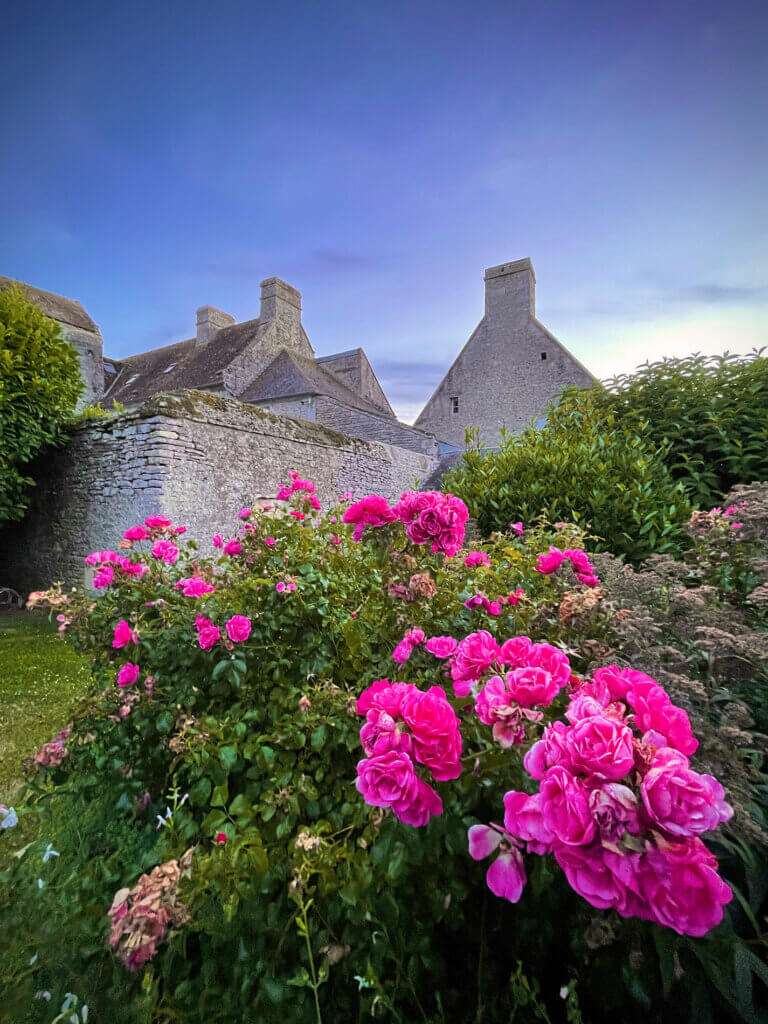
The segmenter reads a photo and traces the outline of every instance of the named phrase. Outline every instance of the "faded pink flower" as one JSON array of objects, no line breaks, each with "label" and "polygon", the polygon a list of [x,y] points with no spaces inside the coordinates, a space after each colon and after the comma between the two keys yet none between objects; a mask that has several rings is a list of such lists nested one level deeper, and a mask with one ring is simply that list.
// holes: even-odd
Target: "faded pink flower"
[{"label": "faded pink flower", "polygon": [[224,547],[224,537],[219,533],[215,533],[212,538],[212,544],[215,548],[220,549]]},{"label": "faded pink flower", "polygon": [[244,643],[249,637],[251,632],[252,626],[251,620],[247,617],[242,615],[235,615],[228,620],[225,624],[225,629],[230,640],[234,643]]},{"label": "faded pink flower", "polygon": [[499,855],[495,859],[486,872],[486,885],[497,897],[506,899],[514,904],[519,901],[526,882],[526,877],[521,855],[517,849],[499,829],[491,826],[475,825],[468,830],[469,851],[471,857],[476,860],[484,859],[499,849]]},{"label": "faded pink flower", "polygon": [[625,833],[638,834],[640,830],[639,804],[636,795],[626,786],[614,782],[610,782],[592,790],[589,795],[589,806],[598,831],[601,843],[608,848],[620,853],[618,845]]}]

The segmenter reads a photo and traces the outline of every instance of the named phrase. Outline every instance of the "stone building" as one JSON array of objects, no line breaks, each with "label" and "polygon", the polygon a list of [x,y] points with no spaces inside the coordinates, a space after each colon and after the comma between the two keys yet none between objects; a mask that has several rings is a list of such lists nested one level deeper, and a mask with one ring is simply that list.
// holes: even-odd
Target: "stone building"
[{"label": "stone building", "polygon": [[491,448],[497,446],[501,427],[515,434],[542,417],[547,406],[568,384],[589,387],[595,379],[535,316],[535,277],[531,259],[525,258],[485,270],[485,311],[482,319],[416,420],[416,426],[459,448],[464,448],[466,427],[477,427],[481,445]]},{"label": "stone building", "polygon": [[99,329],[79,302],[0,276],[0,290],[15,284],[21,288],[29,300],[39,307],[44,314],[59,323],[64,338],[72,344],[78,355],[84,387],[79,403],[80,408],[97,400],[104,390],[103,343]]}]

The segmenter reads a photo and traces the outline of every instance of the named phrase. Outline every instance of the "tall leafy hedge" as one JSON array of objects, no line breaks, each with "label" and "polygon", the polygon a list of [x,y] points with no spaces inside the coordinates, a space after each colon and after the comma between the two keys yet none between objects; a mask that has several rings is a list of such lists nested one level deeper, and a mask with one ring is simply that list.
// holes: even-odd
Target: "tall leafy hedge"
[{"label": "tall leafy hedge", "polygon": [[768,359],[758,350],[744,357],[729,353],[712,356],[695,354],[685,358],[663,360],[641,366],[634,373],[613,378],[588,392],[571,390],[563,397],[563,412],[577,414],[584,408],[594,409],[606,416],[614,416],[625,428],[641,432],[651,446],[666,449],[666,462],[674,478],[683,483],[692,501],[707,507],[717,502],[733,485],[768,479]]},{"label": "tall leafy hedge", "polygon": [[542,515],[552,522],[573,519],[596,535],[595,550],[610,550],[636,561],[655,553],[676,551],[691,509],[681,484],[675,482],[665,464],[663,450],[655,450],[639,432],[605,409],[598,394],[582,392],[582,397],[552,411],[546,427],[504,437],[498,451],[469,450],[462,461],[444,479],[445,488],[464,499],[485,535],[519,520],[529,522]]},{"label": "tall leafy hedge", "polygon": [[27,490],[33,483],[25,468],[44,445],[55,443],[61,439],[63,426],[71,417],[82,388],[77,356],[72,346],[62,338],[59,326],[25,298],[20,288],[12,287],[0,292],[0,523],[21,519],[27,507]]}]

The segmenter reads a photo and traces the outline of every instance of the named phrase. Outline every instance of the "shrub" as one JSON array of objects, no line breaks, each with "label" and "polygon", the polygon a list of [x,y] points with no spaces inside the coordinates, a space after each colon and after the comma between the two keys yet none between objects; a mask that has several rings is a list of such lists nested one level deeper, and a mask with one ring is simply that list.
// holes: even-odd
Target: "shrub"
[{"label": "shrub", "polygon": [[24,469],[44,445],[57,443],[62,438],[64,426],[74,411],[82,386],[77,356],[73,348],[62,338],[59,326],[25,298],[19,287],[0,290],[0,522],[21,519],[27,507],[26,492],[33,482]]},{"label": "shrub", "polygon": [[[126,530],[122,549],[88,555],[100,594],[53,594],[65,635],[93,660],[94,690],[67,726],[38,752],[18,814],[25,826],[36,820],[39,838],[19,849],[0,878],[0,955],[5,1009],[13,1019],[38,1019],[73,995],[98,1018],[113,1021],[349,1021],[363,1019],[506,1022],[526,1007],[556,1019],[565,998],[570,1019],[641,1021],[665,1012],[686,1019],[709,1003],[722,1020],[754,1017],[750,978],[763,964],[732,930],[750,928],[741,906],[730,902],[724,923],[703,940],[616,915],[644,910],[625,874],[623,902],[597,894],[587,868],[554,842],[552,848],[576,894],[550,856],[528,858],[529,892],[519,903],[521,851],[545,853],[531,801],[543,735],[567,731],[597,701],[601,726],[616,731],[628,773],[621,799],[637,805],[635,752],[651,765],[660,735],[690,751],[695,743],[685,713],[640,672],[590,671],[598,650],[609,651],[614,619],[576,526],[518,528],[469,554],[461,550],[466,513],[459,501],[437,494],[406,495],[395,508],[379,497],[318,515],[312,484],[294,475],[278,506],[241,510],[238,536],[212,538],[213,558],[162,515]],[[678,799],[675,819],[636,832],[656,857],[695,851],[689,880],[704,884],[693,916],[667,896],[659,900],[664,923],[696,935],[716,924],[729,894],[695,835]],[[468,852],[467,829],[501,821],[503,792],[517,817],[470,836],[475,855],[497,843],[490,894]],[[703,781],[716,812],[694,801],[697,833],[729,816],[715,780]],[[656,730],[630,749],[623,707],[634,706],[636,728]],[[573,830],[567,804],[554,800],[549,828]],[[585,834],[575,848],[608,864],[601,844]],[[615,841],[626,842],[609,807],[599,810]],[[621,845],[615,857],[640,864],[642,853]],[[681,760],[673,757],[678,787],[691,780]],[[578,777],[585,771],[589,744],[580,739]],[[665,884],[651,857],[642,876]],[[548,641],[532,646],[525,634]]]},{"label": "shrub", "polygon": [[575,521],[591,532],[595,551],[612,551],[636,562],[654,552],[678,551],[690,508],[682,487],[671,479],[660,452],[654,450],[636,429],[623,426],[616,416],[603,410],[592,397],[553,411],[544,429],[529,429],[519,436],[504,436],[498,451],[485,452],[472,448],[446,476],[443,485],[465,501],[484,535],[504,529],[515,520],[531,521],[542,515],[550,521]]},{"label": "shrub", "polygon": [[606,417],[614,416],[624,428],[642,433],[652,447],[664,451],[667,464],[674,478],[682,482],[693,503],[708,507],[714,504],[734,485],[768,478],[768,360],[759,350],[744,357],[728,353],[713,356],[695,355],[679,359],[667,359],[641,366],[633,374],[616,377],[586,393],[571,390],[563,399],[563,409],[576,412],[586,406],[599,408]]}]

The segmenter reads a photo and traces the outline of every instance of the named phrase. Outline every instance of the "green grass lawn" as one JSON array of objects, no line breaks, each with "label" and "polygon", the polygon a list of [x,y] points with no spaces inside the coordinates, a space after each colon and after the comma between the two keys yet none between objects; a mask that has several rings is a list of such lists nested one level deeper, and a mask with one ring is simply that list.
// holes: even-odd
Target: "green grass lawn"
[{"label": "green grass lawn", "polygon": [[30,613],[0,614],[0,803],[8,803],[15,780],[20,779],[22,759],[30,755],[67,723],[74,704],[87,689],[89,678],[88,663],[70,648],[57,634],[55,622],[50,623],[45,615]]}]

